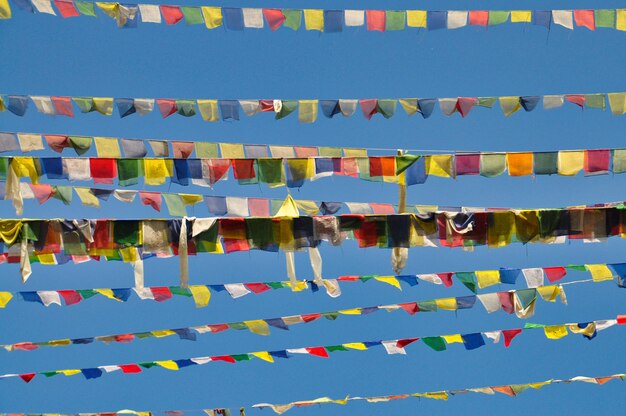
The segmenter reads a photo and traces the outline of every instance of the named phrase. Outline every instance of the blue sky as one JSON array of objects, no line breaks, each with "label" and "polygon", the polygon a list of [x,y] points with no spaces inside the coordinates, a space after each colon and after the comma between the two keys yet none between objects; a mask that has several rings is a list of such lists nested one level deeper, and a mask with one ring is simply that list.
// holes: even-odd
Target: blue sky
[{"label": "blue sky", "polygon": [[[359,98],[530,95],[623,91],[624,34],[613,30],[552,29],[520,25],[430,32],[413,30],[380,34],[358,29],[336,34],[286,30],[231,32],[193,27],[140,24],[137,30],[119,30],[108,17],[69,19],[14,11],[14,19],[0,23],[0,92],[10,94],[183,98]],[[387,356],[382,349],[333,356],[328,360],[303,356],[271,365],[258,360],[234,365],[218,363],[172,372],[156,369],[130,376],[116,374],[87,382],[81,376],[35,380],[28,385],[14,379],[0,383],[0,412],[71,412],[188,409],[247,406],[259,402],[284,402],[321,396],[372,395],[459,388],[624,372],[626,363],[615,347],[626,340],[621,328],[611,328],[590,342],[577,335],[551,342],[538,333],[525,334],[508,349],[492,344],[471,353],[456,345],[438,354],[422,345],[408,346],[408,356]],[[265,113],[239,122],[204,123],[200,117],[161,119],[159,113],[122,119],[91,114],[71,118],[37,115],[33,105],[25,118],[0,113],[1,130],[103,136],[286,144],[455,150],[550,150],[622,146],[624,118],[567,104],[560,110],[518,113],[506,119],[498,109],[476,109],[465,119],[434,114],[428,121],[400,112],[388,121],[377,115],[369,122],[361,117],[321,119],[313,125],[298,125],[295,115],[278,122]],[[402,291],[374,283],[344,285],[342,297],[333,300],[322,294],[277,292],[235,300],[216,294],[208,308],[196,309],[190,300],[177,299],[161,304],[133,300],[123,304],[97,298],[66,309],[14,302],[1,312],[0,343],[44,340],[235,321],[469,294],[460,284],[448,289],[425,284]],[[0,354],[0,373],[37,371],[381,339],[490,330],[523,326],[523,322],[503,313],[490,315],[477,308],[469,311],[417,315],[383,314],[314,323],[263,337],[237,331],[199,337],[195,343],[172,339],[139,341],[128,345],[93,345]],[[426,184],[409,188],[408,201],[419,204],[532,207],[551,207],[622,200],[626,175],[594,177],[554,177],[429,179]],[[289,414],[401,413],[418,409],[424,412],[457,413],[469,409],[489,413],[526,414],[530,406],[545,413],[553,410],[574,415],[587,414],[602,403],[606,413],[620,409],[622,385],[614,382],[602,387],[587,385],[556,386],[524,393],[519,397],[467,395],[444,402],[421,400],[293,410]],[[479,248],[471,253],[453,249],[412,248],[406,273],[418,273],[624,261],[625,242],[615,239],[603,244],[515,245],[500,249]],[[132,272],[128,264],[94,263],[53,267],[36,266],[27,285],[20,285],[18,267],[1,264],[4,291],[132,286]],[[285,279],[284,254],[251,252],[219,256],[205,255],[190,259],[191,283],[220,283]],[[539,303],[533,322],[556,323],[607,319],[625,311],[620,306],[624,293],[609,283],[568,287],[569,305]],[[291,191],[295,198],[395,203],[398,189],[393,185],[330,177]],[[323,246],[324,275],[390,273],[390,250],[360,249],[351,241],[338,248]],[[109,201],[98,210],[73,204],[70,209],[53,200],[40,207],[31,200],[24,209],[27,217],[125,218],[155,216],[151,208]],[[427,6],[418,3],[349,0],[339,3],[276,0],[267,7],[418,8]],[[519,3],[482,1],[468,5],[476,9],[549,9],[589,7],[590,3],[571,1]],[[146,280],[151,286],[176,284],[178,259],[146,261]],[[215,195],[285,197],[287,190],[238,185],[232,181],[215,186]],[[426,5],[433,10],[467,9],[466,2],[444,1]],[[305,254],[296,253],[298,278],[311,278]],[[0,217],[14,218],[9,202],[0,203]],[[172,192],[207,192],[171,185]],[[244,7],[256,4],[227,1],[219,5]],[[604,1],[594,7],[619,7],[618,1]],[[192,215],[208,215],[199,204]]]}]

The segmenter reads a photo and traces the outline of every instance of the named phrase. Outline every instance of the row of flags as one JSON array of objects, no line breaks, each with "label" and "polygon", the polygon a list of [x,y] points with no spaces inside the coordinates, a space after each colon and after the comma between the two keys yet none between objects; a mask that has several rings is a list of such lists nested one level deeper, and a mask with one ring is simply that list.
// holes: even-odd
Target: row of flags
[{"label": "row of flags", "polygon": [[418,113],[425,119],[430,118],[437,104],[443,115],[450,116],[456,113],[465,118],[475,107],[492,108],[497,104],[505,116],[509,116],[521,110],[528,112],[535,110],[541,102],[544,110],[559,108],[568,102],[582,109],[586,108],[604,110],[609,107],[613,115],[623,115],[626,111],[626,93],[622,92],[587,94],[569,94],[534,96],[465,97],[447,98],[404,98],[334,99],[330,100],[308,99],[293,100],[275,99],[233,100],[199,99],[83,97],[10,95],[0,96],[0,112],[6,110],[20,117],[25,115],[31,101],[41,114],[74,117],[76,106],[80,113],[97,113],[107,116],[112,115],[115,107],[121,119],[133,114],[146,115],[155,110],[155,103],[163,119],[175,114],[185,117],[193,117],[199,113],[203,120],[209,122],[240,120],[242,111],[247,117],[262,113],[272,113],[277,121],[297,112],[299,123],[314,123],[317,119],[320,111],[327,119],[339,115],[349,117],[355,114],[359,108],[364,118],[370,120],[377,114],[387,119],[394,116],[399,105],[409,117]]},{"label": "row of flags", "polygon": [[[296,31],[302,28],[302,19],[306,30],[333,33],[341,32],[346,28],[366,27],[368,31],[386,32],[391,31],[401,31],[407,28],[425,28],[429,30],[446,29],[456,29],[468,26],[487,27],[509,23],[530,23],[550,29],[553,24],[570,30],[583,27],[593,31],[597,28],[609,28],[626,31],[626,9],[546,10],[452,10],[448,11],[404,10],[367,10],[247,8],[114,3],[110,2],[93,2],[77,0],[12,0],[17,7],[31,13],[35,12],[52,15],[60,14],[64,18],[83,16],[97,17],[96,10],[114,19],[119,27],[136,28],[138,22],[174,25],[182,21],[189,25],[203,25],[210,29],[222,27],[231,31],[241,31],[245,29],[262,29],[267,26],[273,31],[283,27]],[[12,18],[11,10],[7,0],[1,0],[0,5],[0,18]]]}]

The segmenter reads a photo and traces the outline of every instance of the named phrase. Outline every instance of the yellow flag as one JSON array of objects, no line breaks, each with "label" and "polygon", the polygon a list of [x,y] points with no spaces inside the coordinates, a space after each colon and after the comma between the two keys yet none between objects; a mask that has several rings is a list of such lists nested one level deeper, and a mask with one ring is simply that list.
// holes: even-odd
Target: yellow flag
[{"label": "yellow flag", "polygon": [[13,295],[9,292],[0,292],[0,308],[5,308],[8,303],[13,297]]},{"label": "yellow flag", "polygon": [[509,116],[521,109],[520,99],[516,96],[508,96],[506,97],[499,97],[499,101],[501,109],[505,116]]},{"label": "yellow flag", "polygon": [[203,201],[203,197],[202,195],[192,194],[179,194],[180,197],[182,201],[185,206],[194,205]]},{"label": "yellow flag", "polygon": [[12,18],[11,9],[9,5],[8,0],[0,0],[0,19],[8,19]]},{"label": "yellow flag", "polygon": [[456,343],[463,343],[463,340],[460,334],[455,334],[453,335],[446,335],[441,337],[445,339],[444,340],[449,344]]},{"label": "yellow flag", "polygon": [[202,117],[204,121],[215,122],[219,121],[218,106],[218,100],[197,100],[198,107]]},{"label": "yellow flag", "polygon": [[425,28],[427,25],[427,12],[423,10],[406,10],[407,20],[407,27],[420,27]]},{"label": "yellow flag", "polygon": [[400,283],[396,277],[392,276],[377,276],[379,277],[375,277],[375,280],[386,283],[397,288],[397,289],[402,290]]},{"label": "yellow flag", "polygon": [[621,115],[626,113],[626,93],[608,93],[609,104],[613,115]]},{"label": "yellow flag", "polygon": [[47,343],[50,346],[58,346],[71,345],[72,343],[73,342],[69,339],[62,339],[60,340],[52,340]]},{"label": "yellow flag", "polygon": [[585,264],[586,269],[590,272],[594,281],[597,282],[608,280],[613,280],[613,273],[606,264]]},{"label": "yellow flag", "polygon": [[38,253],[37,258],[40,264],[47,265],[53,265],[57,264],[55,256],[51,253],[46,253],[48,254],[39,254]]},{"label": "yellow flag", "polygon": [[436,299],[435,302],[438,309],[447,310],[457,310],[458,308],[456,298],[452,297],[450,298],[446,298]]},{"label": "yellow flag", "polygon": [[421,397],[423,397],[438,400],[448,400],[448,393],[444,391],[440,391],[442,392],[430,392],[421,394]]},{"label": "yellow flag", "polygon": [[584,151],[558,151],[558,174],[564,176],[574,176],[583,169],[584,165]]},{"label": "yellow flag", "polygon": [[418,109],[417,100],[417,98],[409,99],[410,98],[406,98],[404,99],[400,99],[399,101],[405,112],[410,116],[416,114]]},{"label": "yellow flag", "polygon": [[561,291],[561,287],[560,289],[559,286],[553,285],[549,285],[551,286],[540,286],[536,288],[537,292],[539,293],[543,300],[551,302],[555,302],[557,298]]},{"label": "yellow flag", "polygon": [[343,151],[345,157],[367,157],[367,151],[366,149],[358,148],[344,148]]},{"label": "yellow flag", "polygon": [[87,188],[82,188],[76,187],[78,188],[74,188],[80,199],[83,205],[88,206],[99,208],[100,206],[100,202],[98,198],[92,193],[91,189]]},{"label": "yellow flag", "polygon": [[95,110],[104,115],[110,116],[113,111],[113,98],[93,97],[93,101]]},{"label": "yellow flag", "polygon": [[616,29],[622,31],[626,31],[626,9],[617,9],[616,12]]},{"label": "yellow flag", "polygon": [[359,315],[362,313],[362,309],[360,308],[354,308],[350,309],[345,309],[337,311],[341,314],[348,315]]},{"label": "yellow flag", "polygon": [[248,328],[251,332],[260,335],[269,335],[270,333],[269,325],[264,321],[262,320],[251,320],[249,321],[244,321],[244,323]]},{"label": "yellow flag", "polygon": [[564,337],[568,335],[567,329],[565,325],[557,325],[555,326],[548,326],[544,327],[544,332],[547,338],[550,339],[559,339]]},{"label": "yellow flag", "polygon": [[176,332],[169,330],[159,330],[155,331],[151,331],[151,333],[154,337],[159,338],[161,338],[169,336],[176,334]]},{"label": "yellow flag", "polygon": [[94,139],[96,147],[98,157],[111,158],[121,158],[121,153],[118,141],[116,138],[96,137]]},{"label": "yellow flag", "polygon": [[15,157],[11,159],[10,165],[13,170],[18,177],[29,177],[32,183],[37,185],[39,175],[38,173],[32,157]]},{"label": "yellow flag", "polygon": [[312,216],[317,215],[319,212],[319,208],[318,204],[314,201],[308,200],[295,200],[298,210],[301,210],[307,214],[307,215]]},{"label": "yellow flag", "polygon": [[477,278],[479,288],[483,288],[491,286],[500,283],[500,272],[497,270],[485,270],[481,271],[476,271],[475,274]]},{"label": "yellow flag", "polygon": [[162,367],[163,368],[174,371],[179,370],[178,364],[174,361],[170,360],[167,360],[163,361],[155,361],[154,363]]},{"label": "yellow flag", "polygon": [[245,158],[244,148],[242,144],[219,143],[219,145],[222,158],[237,159],[241,159]]},{"label": "yellow flag", "polygon": [[304,12],[305,24],[306,30],[313,30],[324,31],[324,19],[323,10],[305,9]]},{"label": "yellow flag", "polygon": [[342,344],[344,347],[357,350],[366,350],[368,349],[366,345],[363,343],[358,342],[356,343],[350,343]]},{"label": "yellow flag", "polygon": [[135,247],[124,247],[119,250],[119,252],[122,258],[123,262],[128,263],[137,261],[139,257],[138,255],[137,248]]},{"label": "yellow flag", "polygon": [[520,22],[527,23],[531,22],[532,16],[532,14],[530,10],[514,10],[516,11],[511,11],[511,22],[514,23],[518,23]]},{"label": "yellow flag", "polygon": [[66,370],[60,370],[57,372],[63,374],[66,376],[70,376],[78,374],[82,373],[81,372],[81,370],[77,369],[68,369]]},{"label": "yellow flag", "polygon": [[207,286],[199,285],[193,285],[188,287],[192,293],[195,303],[196,307],[206,307],[209,303],[211,295],[210,291]]},{"label": "yellow flag", "polygon": [[144,161],[144,172],[145,178],[144,180],[147,185],[161,185],[165,183],[165,178],[171,176],[172,172],[172,160],[157,159],[145,158]]},{"label": "yellow flag", "polygon": [[299,114],[298,118],[300,123],[313,123],[316,121],[318,114],[318,100],[300,100],[298,105],[299,109]]},{"label": "yellow flag", "polygon": [[119,299],[117,299],[114,295],[113,291],[110,289],[102,288],[100,289],[95,289],[96,292],[110,299],[118,301],[122,301]]},{"label": "yellow flag", "polygon": [[273,357],[266,351],[260,351],[258,352],[253,352],[249,354],[268,362],[273,363],[274,361]]},{"label": "yellow flag", "polygon": [[292,217],[296,218],[299,217],[299,213],[297,205],[291,195],[289,194],[274,217]]},{"label": "yellow flag", "polygon": [[203,6],[201,8],[202,12],[205,22],[207,28],[212,29],[216,28],[222,25],[223,19],[221,7],[209,7]]},{"label": "yellow flag", "polygon": [[425,156],[426,174],[436,176],[447,178],[451,177],[452,171],[452,155],[431,155]]}]

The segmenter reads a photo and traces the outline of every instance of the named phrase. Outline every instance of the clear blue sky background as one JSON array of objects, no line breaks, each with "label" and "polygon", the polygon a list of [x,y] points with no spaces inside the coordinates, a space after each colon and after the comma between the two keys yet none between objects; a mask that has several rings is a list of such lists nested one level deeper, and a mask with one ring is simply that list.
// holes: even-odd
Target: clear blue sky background
[{"label": "clear blue sky background", "polygon": [[[62,19],[14,10],[14,19],[0,23],[0,92],[10,94],[180,98],[359,98],[530,95],[624,91],[625,34],[612,30],[587,31],[517,25],[430,32],[413,30],[382,34],[354,28],[339,34],[267,29],[240,33],[194,27],[141,24],[137,30],[118,30],[109,17]],[[469,353],[458,344],[439,354],[418,343],[407,348],[408,356],[387,356],[383,349],[334,355],[328,360],[305,356],[270,364],[258,360],[234,365],[215,363],[172,372],[155,368],[138,375],[115,374],[87,382],[82,376],[37,378],[29,385],[13,379],[0,383],[0,412],[87,412],[94,411],[187,409],[248,406],[258,402],[284,402],[321,396],[374,395],[526,382],[579,375],[605,375],[626,371],[626,361],[619,351],[626,338],[622,328],[611,328],[590,342],[577,335],[549,342],[540,331],[523,334],[509,349],[493,344]],[[312,125],[298,125],[296,114],[277,123],[266,113],[234,123],[204,123],[199,116],[188,119],[175,115],[163,121],[158,113],[122,119],[91,114],[69,118],[38,115],[32,105],[26,117],[0,114],[1,130],[86,135],[312,145],[475,150],[548,150],[623,146],[624,118],[595,110],[583,111],[568,103],[561,109],[503,116],[499,109],[474,109],[467,119],[436,114],[427,120],[406,117],[400,109],[391,121],[378,116],[368,122],[361,117],[322,119]],[[459,283],[448,289],[425,284],[401,292],[381,284],[343,285],[343,296],[334,300],[323,294],[277,292],[231,300],[226,294],[215,295],[208,308],[196,309],[191,300],[178,298],[162,304],[134,299],[124,304],[97,298],[66,308],[11,302],[0,320],[0,343],[34,341],[225,322],[469,294]],[[488,315],[479,307],[468,311],[407,315],[399,312],[311,323],[263,337],[240,331],[200,336],[197,341],[145,340],[126,345],[92,345],[0,354],[0,373],[27,372],[382,339],[482,331],[523,326],[523,322],[503,313]],[[625,175],[585,178],[550,177],[429,179],[426,184],[409,188],[408,200],[417,204],[542,207],[624,200]],[[323,415],[425,412],[448,414],[467,412],[526,414],[531,410],[576,415],[620,411],[622,384],[614,382],[603,387],[581,384],[527,392],[518,397],[467,395],[444,402],[414,399],[392,403],[292,410],[293,415]],[[479,248],[472,253],[448,249],[412,248],[406,273],[416,273],[624,261],[625,242],[615,239],[603,244],[515,245],[500,249]],[[93,263],[53,267],[35,265],[32,278],[22,286],[16,265],[1,265],[2,291],[132,286],[132,270],[127,264]],[[219,283],[286,279],[283,254],[255,252],[191,258],[192,283]],[[558,323],[610,318],[626,311],[620,307],[626,293],[608,284],[569,287],[569,305],[539,303],[533,322]],[[344,0],[340,2],[274,0],[269,7],[485,9],[620,7],[620,1],[485,2],[440,1],[435,3]],[[296,198],[394,203],[397,197],[396,186],[329,177],[292,192]],[[346,274],[390,273],[390,250],[359,250],[352,241],[339,248],[322,247],[325,278]],[[70,209],[53,200],[41,207],[32,201],[25,203],[27,217],[153,217],[155,212],[138,204],[124,205],[112,199],[99,210],[81,207],[77,199]],[[147,285],[173,285],[178,281],[177,259],[146,262]],[[286,189],[236,185],[233,181],[216,185],[215,195],[286,197]],[[305,254],[296,254],[299,278],[311,278]],[[8,202],[0,203],[0,217],[15,217]],[[256,7],[256,2],[221,2],[221,6]],[[203,189],[172,186],[171,191],[199,192]],[[200,204],[193,215],[208,215]]]}]

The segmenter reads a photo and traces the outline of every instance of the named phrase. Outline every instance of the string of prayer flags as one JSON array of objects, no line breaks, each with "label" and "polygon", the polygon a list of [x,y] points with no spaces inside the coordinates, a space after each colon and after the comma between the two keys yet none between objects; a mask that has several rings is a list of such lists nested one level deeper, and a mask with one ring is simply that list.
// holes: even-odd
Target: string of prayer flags
[{"label": "string of prayer flags", "polygon": [[[496,343],[504,336],[506,349],[510,346],[511,337],[507,338],[507,334],[514,332],[516,336],[530,330],[541,329],[547,339],[557,340],[562,338],[562,330],[567,336],[568,330],[575,334],[580,334],[589,340],[596,338],[599,332],[614,326],[626,323],[626,319],[622,315],[618,318],[577,323],[568,323],[555,325],[527,324],[522,328],[510,329],[462,334],[441,335],[425,337],[416,337],[401,339],[353,342],[333,345],[304,347],[270,351],[259,351],[237,354],[197,357],[172,360],[151,361],[128,364],[105,365],[91,368],[55,370],[50,371],[0,375],[0,379],[19,378],[28,384],[38,375],[43,375],[49,378],[61,374],[67,376],[82,375],[87,379],[94,379],[113,372],[120,371],[124,374],[136,374],[148,369],[160,367],[172,371],[177,371],[190,366],[203,365],[213,362],[224,362],[234,364],[240,362],[259,359],[266,362],[275,363],[277,359],[291,358],[300,355],[306,355],[324,358],[330,358],[330,354],[337,352],[360,352],[382,346],[388,355],[399,354],[406,355],[406,347],[421,340],[425,345],[436,351],[442,351],[447,349],[447,345],[455,343],[462,343],[467,351],[471,351],[486,345],[485,337]],[[60,340],[61,346],[71,340]],[[591,329],[587,330],[592,325]]]},{"label": "string of prayer flags", "polygon": [[[359,248],[430,247],[469,247],[485,245],[494,248],[516,243],[564,243],[567,239],[588,242],[599,242],[613,236],[625,236],[626,218],[619,207],[584,208],[454,213],[432,212],[415,214],[363,215],[347,214],[335,216],[262,217],[246,218],[181,218],[144,220],[84,219],[0,219],[0,241],[9,249],[0,255],[0,263],[27,264],[63,264],[71,260],[78,263],[95,259],[119,260],[131,263],[151,257],[170,257],[179,253],[182,231],[188,245],[187,254],[211,253],[219,254],[253,250],[276,252],[280,250],[290,252],[318,247],[324,240],[335,247],[346,240],[355,239]],[[525,280],[535,284],[543,278],[543,272],[530,271],[524,273]],[[457,277],[475,290],[475,277],[457,273]],[[494,283],[495,276],[492,272],[487,278],[481,275],[481,285],[486,287]],[[594,270],[597,281],[606,278],[606,270]],[[555,279],[561,272],[556,270],[547,276]]]},{"label": "string of prayer flags", "polygon": [[457,114],[464,119],[475,107],[490,109],[497,105],[505,116],[510,116],[522,110],[530,112],[538,108],[541,101],[544,111],[562,107],[566,102],[578,109],[592,109],[605,110],[609,108],[612,114],[618,116],[626,113],[626,92],[606,92],[608,93],[568,94],[532,96],[452,97],[444,98],[375,98],[321,100],[315,99],[284,100],[280,99],[249,99],[231,100],[209,99],[133,98],[9,95],[0,95],[0,112],[6,111],[20,117],[25,115],[31,101],[40,114],[73,117],[78,113],[97,113],[110,117],[116,107],[119,117],[123,118],[134,114],[145,115],[155,111],[155,105],[163,119],[177,114],[186,118],[200,115],[206,122],[231,121],[239,121],[242,113],[249,117],[262,113],[273,113],[276,120],[285,118],[296,112],[299,123],[315,123],[320,112],[328,119],[340,114],[345,118],[354,115],[359,107],[364,118],[370,120],[378,114],[387,120],[395,115],[398,102],[408,117],[418,113],[425,119],[429,118],[438,104],[441,114],[448,116]]},{"label": "string of prayer flags", "polygon": [[[502,175],[507,171],[509,176],[549,175],[574,176],[581,172],[586,176],[626,172],[626,149],[598,149],[594,150],[563,150],[552,152],[539,152],[477,153],[469,154],[342,157],[262,158],[208,158],[192,159],[160,158],[124,159],[92,157],[88,158],[56,157],[0,157],[0,180],[6,179],[8,184],[5,198],[13,201],[14,205],[20,205],[20,179],[28,177],[34,185],[43,177],[73,181],[91,181],[104,184],[114,184],[116,180],[120,187],[136,185],[142,177],[144,185],[157,186],[170,182],[185,186],[212,186],[231,177],[241,185],[264,183],[271,187],[300,188],[305,182],[333,176],[351,177],[371,182],[398,183],[404,173],[404,184],[409,186],[423,183],[431,176],[443,178],[454,178],[467,175],[479,175],[490,178]],[[11,171],[15,173],[14,180],[9,181]]]},{"label": "string of prayer flags", "polygon": [[[347,28],[365,26],[368,31],[386,32],[404,30],[408,28],[447,29],[456,29],[468,26],[493,26],[509,23],[530,23],[550,29],[554,25],[570,30],[582,27],[594,31],[598,28],[612,28],[621,31],[626,30],[626,9],[556,10],[471,10],[467,11],[385,10],[342,10],[247,8],[136,4],[124,4],[103,2],[91,2],[79,0],[53,0],[59,14],[62,18],[82,16],[96,17],[96,10],[112,18],[120,28],[136,28],[139,22],[157,24],[175,25],[184,20],[187,25],[204,25],[208,30],[223,27],[230,31],[255,30],[262,29],[267,25],[272,32],[283,26],[295,31],[300,30],[304,19],[304,30],[337,34]],[[21,0],[15,2],[18,8],[33,13],[35,9],[40,13],[57,16],[51,0]],[[13,16],[8,2],[0,3],[0,19],[9,19]]]},{"label": "string of prayer flags", "polygon": [[[53,304],[61,306],[70,306],[99,295],[120,302],[125,302],[134,294],[142,300],[166,301],[178,296],[193,298],[197,307],[205,307],[209,305],[210,294],[228,293],[234,300],[250,294],[257,295],[279,289],[291,289],[294,293],[309,290],[314,294],[324,287],[328,296],[337,297],[341,295],[340,283],[363,283],[374,281],[402,290],[402,283],[412,287],[424,282],[453,287],[453,276],[465,287],[477,294],[476,276],[482,272],[447,272],[443,273],[389,276],[372,275],[356,276],[340,276],[335,279],[309,280],[296,281],[296,285],[290,281],[274,281],[201,285],[195,285],[185,288],[179,286],[130,288],[104,288],[94,289],[31,291],[17,292],[13,293],[0,291],[0,308],[4,308],[13,299],[49,306]],[[625,286],[623,280],[626,276],[626,263],[616,263],[612,264],[596,264],[541,267],[548,282],[553,283],[563,278],[568,268],[578,271],[585,271],[606,268],[612,271],[621,288]],[[500,268],[500,283],[514,285],[519,276],[526,276],[539,269],[522,269]],[[479,298],[485,307],[489,306],[489,310],[496,311],[502,298],[492,299],[487,295]],[[562,283],[564,285],[613,280],[603,277],[602,279],[580,280]],[[473,297],[463,297],[466,301],[457,299],[456,306],[469,304]],[[541,285],[536,285],[532,282],[526,282],[530,290],[543,286],[543,276],[541,276]],[[406,310],[414,312],[423,311],[427,308],[417,309],[414,305],[408,305]],[[43,299],[58,299],[58,302],[48,303]],[[430,308],[437,311],[438,304],[435,300],[435,307]],[[447,298],[449,303],[455,298]],[[442,305],[447,302],[439,301]]]},{"label": "string of prayer flags", "polygon": [[261,409],[268,408],[272,409],[276,414],[280,415],[293,408],[307,407],[315,405],[328,404],[345,405],[353,401],[365,401],[368,403],[380,403],[413,398],[421,399],[422,398],[438,400],[447,400],[453,397],[469,393],[482,394],[492,396],[498,393],[511,397],[515,397],[527,390],[538,390],[545,386],[559,384],[568,385],[579,382],[601,386],[612,380],[618,380],[622,381],[626,378],[626,374],[614,374],[616,375],[594,377],[580,376],[573,377],[569,379],[553,379],[528,383],[468,388],[449,390],[442,390],[427,392],[410,393],[381,396],[351,397],[347,396],[343,399],[334,399],[327,397],[316,398],[318,399],[296,401],[284,404],[279,404],[261,403],[253,405],[252,407]]},{"label": "string of prayer flags", "polygon": [[[194,207],[204,202],[208,213],[213,215],[237,217],[276,216],[286,216],[280,212],[286,200],[280,199],[218,196],[205,194],[178,193],[83,187],[25,183],[20,183],[20,193],[23,200],[35,199],[41,206],[52,199],[56,199],[67,205],[73,202],[72,194],[76,193],[81,203],[85,206],[99,208],[101,203],[114,199],[124,203],[130,204],[139,199],[142,205],[152,207],[155,211],[160,212],[164,200],[170,216],[187,216],[187,207]],[[307,200],[294,200],[295,206],[294,213],[290,216],[346,213],[353,214],[398,214],[398,205],[364,202],[317,201]],[[466,207],[444,207],[447,212],[479,212],[512,210],[512,208]],[[439,206],[407,204],[406,212],[420,213],[439,210]],[[7,184],[0,181],[0,200],[5,200]],[[613,206],[621,206],[623,202],[588,205],[584,207]],[[182,208],[178,201],[182,201]],[[174,211],[175,207],[179,212]]]},{"label": "string of prayer flags", "polygon": [[[524,300],[529,299],[533,309],[537,298],[554,303],[559,296],[564,302],[565,296],[562,286],[541,286],[536,288],[484,294],[476,296],[468,296],[409,302],[394,304],[353,308],[330,311],[251,320],[239,322],[220,323],[182,328],[156,330],[72,339],[55,340],[35,342],[22,342],[0,346],[7,351],[31,351],[44,347],[51,347],[89,344],[95,342],[102,342],[106,343],[117,342],[127,343],[148,338],[162,338],[177,335],[180,339],[195,341],[198,335],[222,332],[228,330],[248,330],[252,333],[260,335],[269,335],[272,327],[288,331],[290,326],[303,323],[310,323],[325,318],[330,321],[334,321],[341,316],[363,316],[382,310],[389,312],[402,310],[411,315],[421,312],[454,311],[473,308],[478,299],[488,313],[495,312],[495,308],[511,314],[515,312],[517,316],[524,319],[529,317],[533,314],[525,314],[522,309],[527,309]],[[197,306],[206,306],[210,297],[202,298],[200,289],[209,294],[210,286],[190,286],[188,290],[180,288],[173,292],[169,287],[170,293],[183,296],[193,296]],[[43,291],[41,292],[24,292],[23,299],[32,302],[39,302],[47,306],[51,304],[49,300],[52,296],[60,300],[53,292]],[[114,300],[124,302],[130,295],[130,290],[94,289],[97,293]],[[135,293],[145,297],[151,296],[155,298],[155,290],[145,288],[141,290],[135,289]],[[80,290],[73,293],[66,291],[62,297],[71,296],[70,301],[78,302],[81,296]],[[510,308],[513,303],[516,307]],[[493,299],[497,299],[494,305]]]},{"label": "string of prayer flags", "polygon": [[[506,385],[475,387],[450,390],[440,390],[428,392],[421,392],[389,395],[383,396],[366,396],[346,397],[342,399],[334,399],[325,397],[309,400],[303,400],[282,404],[259,403],[252,406],[252,408],[270,408],[277,414],[282,414],[293,408],[307,407],[314,405],[328,404],[345,405],[353,401],[365,401],[369,403],[378,403],[415,398],[422,399],[447,400],[453,397],[469,393],[482,394],[493,396],[497,393],[511,397],[515,397],[527,390],[537,390],[549,385],[570,385],[574,383],[584,383],[602,386],[613,380],[618,380],[622,381],[626,378],[626,374],[614,374],[614,375],[590,377],[586,376],[578,376],[567,379],[559,379],[553,378],[549,380]],[[180,415],[199,413],[203,413],[210,416],[225,416],[231,414],[228,408],[212,408],[208,409],[154,411],[141,411],[125,410],[114,412],[98,412],[78,413],[78,415],[109,416],[113,415],[118,416],[143,416],[162,413],[169,416],[173,414]],[[73,416],[76,414],[44,413],[31,414],[30,413],[0,413],[0,416]],[[239,411],[240,416],[245,416],[245,408],[241,407]],[[25,376],[26,380],[31,376]]]}]

